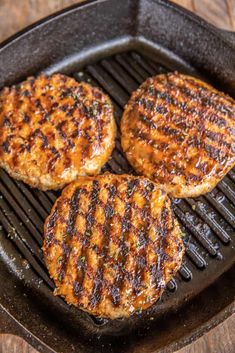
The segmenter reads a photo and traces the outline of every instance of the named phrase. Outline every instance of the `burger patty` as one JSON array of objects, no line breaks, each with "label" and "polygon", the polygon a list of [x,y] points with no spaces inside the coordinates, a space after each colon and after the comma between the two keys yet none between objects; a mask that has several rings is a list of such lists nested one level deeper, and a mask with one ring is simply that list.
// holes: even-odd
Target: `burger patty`
[{"label": "burger patty", "polygon": [[99,317],[114,319],[121,317],[127,317],[136,311],[145,309],[152,305],[161,295],[168,281],[173,277],[180,267],[184,251],[180,228],[172,213],[170,198],[154,183],[146,178],[127,175],[119,175],[105,174],[95,177],[82,177],[65,188],[53,207],[51,213],[46,220],[44,230],[45,234],[43,248],[45,260],[51,277],[54,281],[56,286],[55,294],[63,296],[68,303]]},{"label": "burger patty", "polygon": [[235,100],[198,79],[178,73],[170,73],[156,76],[148,79],[134,92],[125,108],[121,123],[122,141],[122,147],[130,163],[138,173],[147,176],[152,180],[161,184],[166,192],[175,197],[195,197],[212,190],[223,177],[235,164]]},{"label": "burger patty", "polygon": [[41,75],[36,78],[31,77],[18,85],[4,88],[0,93],[0,164],[10,175],[31,185],[45,190],[62,188],[66,184],[74,180],[81,175],[96,175],[110,156],[114,146],[116,128],[113,113],[113,109],[109,98],[100,89],[93,87],[86,83],[78,83],[72,78],[59,74],[49,76]]}]

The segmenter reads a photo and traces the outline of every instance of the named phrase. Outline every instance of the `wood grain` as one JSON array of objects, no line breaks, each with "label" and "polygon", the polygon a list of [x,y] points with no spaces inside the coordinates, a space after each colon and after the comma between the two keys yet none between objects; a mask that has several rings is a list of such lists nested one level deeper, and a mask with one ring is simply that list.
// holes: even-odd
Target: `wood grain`
[{"label": "wood grain", "polygon": [[[0,0],[0,42],[26,26],[54,12],[82,1],[74,0]],[[174,0],[174,2],[188,9],[197,13],[197,14],[213,24],[219,27],[230,30],[235,30],[235,0]]]},{"label": "wood grain", "polygon": [[198,15],[202,17],[209,22],[218,27],[228,30],[235,30],[235,0],[173,0],[173,2],[185,7],[190,10],[194,12]]},{"label": "wood grain", "polygon": [[74,0],[11,0],[0,0],[0,42],[8,37],[32,23],[66,7],[82,1]]},{"label": "wood grain", "polygon": [[235,315],[234,315],[228,319],[223,323],[219,325],[203,336],[191,344],[174,353],[235,353]]},{"label": "wood grain", "polygon": [[[71,5],[80,2],[76,0],[0,0],[0,42],[21,29],[30,24],[54,12]],[[235,315],[234,315],[218,326],[188,346],[175,353],[235,353]],[[229,30],[235,30],[235,0],[174,0],[174,2],[194,12],[216,26]],[[37,353],[37,351],[31,347],[24,341],[18,337],[10,335],[0,335],[0,353]]]}]

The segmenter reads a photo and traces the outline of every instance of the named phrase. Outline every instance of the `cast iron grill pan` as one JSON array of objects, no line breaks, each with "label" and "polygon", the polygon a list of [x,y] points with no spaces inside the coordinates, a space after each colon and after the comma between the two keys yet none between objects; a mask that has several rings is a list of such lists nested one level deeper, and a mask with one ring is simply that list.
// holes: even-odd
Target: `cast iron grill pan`
[{"label": "cast iron grill pan", "polygon": [[[184,236],[184,243],[186,247],[186,256],[177,276],[168,285],[168,291],[161,301],[148,310],[152,315],[169,307],[168,301],[173,297],[177,297],[180,302],[186,291],[192,291],[194,295],[202,289],[201,277],[212,277],[220,269],[232,261],[234,256],[232,239],[234,234],[235,218],[235,172],[231,171],[210,194],[194,199],[173,199],[173,209],[181,225]],[[60,192],[44,192],[29,187],[21,182],[12,180],[2,168],[0,172],[1,180],[0,214],[5,235],[13,242],[17,249],[24,256],[23,265],[27,268],[32,268],[52,293],[54,286],[48,275],[43,259],[41,248],[43,236],[43,223]],[[112,98],[115,111],[116,122],[119,127],[123,109],[128,100],[131,93],[149,76],[168,72],[169,68],[151,60],[136,52],[129,52],[106,58],[95,64],[86,66],[82,71],[72,73],[77,81],[85,81],[102,88]],[[120,146],[120,131],[118,131],[116,145],[112,157],[102,170],[118,174],[128,173],[135,174],[125,157]],[[110,324],[108,320],[97,319],[90,316],[94,322],[97,330],[106,333],[110,333]],[[123,326],[129,320],[117,320],[119,329]],[[136,315],[132,320],[139,321],[139,315]],[[191,75],[188,69],[183,71]],[[176,62],[174,69],[179,68]],[[190,282],[186,287],[185,282]]]},{"label": "cast iron grill pan", "polygon": [[[0,204],[1,240],[0,259],[4,266],[8,266],[22,288],[22,294],[32,301],[40,314],[49,324],[41,330],[50,330],[50,325],[57,325],[65,331],[70,345],[73,340],[79,341],[80,352],[108,351],[124,352],[134,345],[140,348],[143,337],[151,342],[157,327],[160,333],[167,326],[174,328],[177,324],[173,315],[183,315],[185,305],[200,299],[200,293],[205,291],[230,269],[234,263],[235,254],[234,247],[235,213],[235,170],[230,171],[211,193],[192,199],[173,199],[173,210],[181,225],[186,252],[182,266],[175,278],[170,281],[165,292],[159,301],[146,311],[135,314],[130,318],[111,321],[96,318],[73,307],[67,305],[61,298],[53,296],[54,285],[48,274],[41,249],[43,237],[43,223],[60,192],[45,192],[31,188],[23,183],[13,179],[1,168],[0,173]],[[175,56],[156,48],[150,52],[140,48],[133,50],[133,44],[124,48],[113,55],[104,56],[99,60],[87,60],[86,63],[60,66],[60,71],[68,73],[78,81],[85,81],[101,88],[112,98],[118,130],[115,149],[109,161],[103,168],[102,172],[107,171],[118,174],[126,173],[135,174],[121,150],[119,125],[124,106],[132,93],[147,77],[175,70],[196,76],[210,82],[211,78]],[[57,72],[59,67],[53,66],[44,71],[48,73]],[[230,290],[234,292],[234,286],[232,282]],[[63,351],[70,352],[71,348]],[[119,336],[123,337],[121,342]]]}]

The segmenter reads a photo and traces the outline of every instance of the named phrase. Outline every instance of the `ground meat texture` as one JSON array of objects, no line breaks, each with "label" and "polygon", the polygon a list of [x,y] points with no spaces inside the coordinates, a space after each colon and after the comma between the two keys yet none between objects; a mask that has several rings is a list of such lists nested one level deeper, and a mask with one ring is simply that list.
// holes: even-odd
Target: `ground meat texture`
[{"label": "ground meat texture", "polygon": [[36,78],[32,77],[16,86],[4,88],[0,93],[0,165],[12,176],[40,189],[59,189],[80,176],[98,174],[101,168],[106,162],[114,148],[116,129],[111,101],[101,90],[86,83],[78,83],[72,78],[59,74],[49,76],[41,75]]},{"label": "ground meat texture", "polygon": [[223,177],[235,164],[235,103],[233,99],[196,78],[177,73],[168,73],[159,75],[148,79],[133,93],[125,108],[121,123],[122,147],[130,163],[139,174],[144,175],[156,182],[160,183],[166,192],[175,197],[195,197],[208,192],[213,189]]},{"label": "ground meat texture", "polygon": [[146,309],[158,300],[170,279],[175,275],[181,265],[184,249],[179,226],[172,213],[170,199],[157,185],[146,178],[127,175],[104,174],[96,177],[83,177],[67,186],[59,197],[45,223],[43,250],[46,264],[51,277],[54,281],[56,286],[55,294],[63,297],[67,302],[95,316],[112,319],[129,316],[133,313]]}]

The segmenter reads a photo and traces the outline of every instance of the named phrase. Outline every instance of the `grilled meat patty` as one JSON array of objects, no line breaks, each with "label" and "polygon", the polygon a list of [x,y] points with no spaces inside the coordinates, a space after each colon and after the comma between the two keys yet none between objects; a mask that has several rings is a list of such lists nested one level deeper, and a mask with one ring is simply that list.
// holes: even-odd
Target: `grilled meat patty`
[{"label": "grilled meat patty", "polygon": [[49,76],[41,75],[36,78],[31,77],[18,85],[4,88],[0,93],[0,164],[10,175],[40,189],[58,189],[82,175],[94,175],[98,173],[109,157],[113,149],[116,130],[112,106],[109,98],[97,88],[93,87],[86,83],[78,83],[72,78],[59,74]]},{"label": "grilled meat patty", "polygon": [[235,165],[235,101],[231,98],[198,79],[178,73],[168,73],[147,79],[132,95],[130,100],[126,106],[121,123],[122,141],[122,147],[129,161],[138,173],[146,176],[155,181],[160,183],[166,192],[175,197],[194,197],[212,190],[220,180]]},{"label": "grilled meat patty", "polygon": [[63,296],[68,303],[76,306],[96,316],[113,319],[128,316],[135,312],[149,307],[159,298],[167,283],[175,274],[181,265],[184,249],[178,224],[172,213],[170,200],[158,185],[145,178],[126,175],[106,174],[95,177],[82,177],[65,188],[53,207],[45,223],[44,233],[45,233],[43,248],[45,260],[51,277],[56,285],[55,294]]}]

